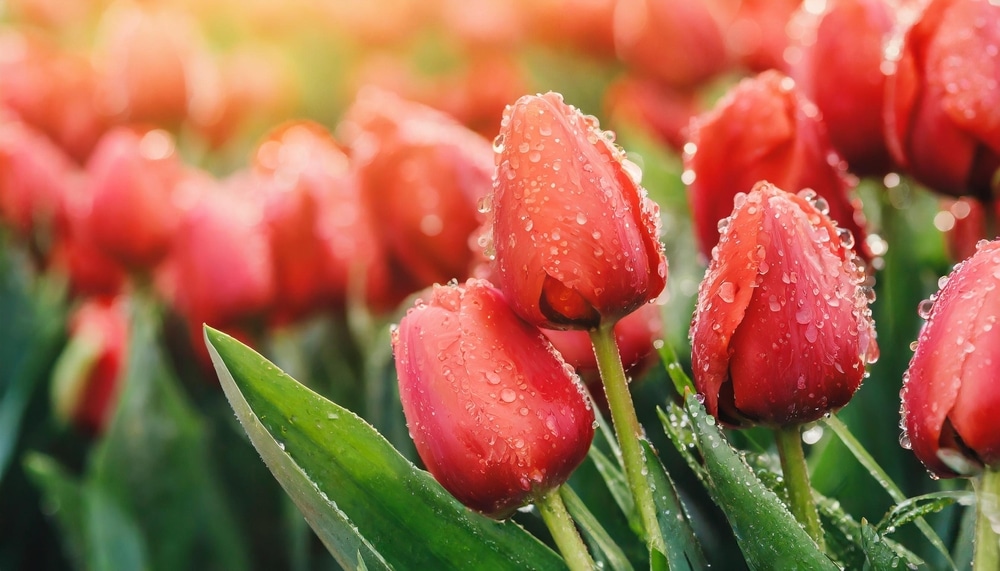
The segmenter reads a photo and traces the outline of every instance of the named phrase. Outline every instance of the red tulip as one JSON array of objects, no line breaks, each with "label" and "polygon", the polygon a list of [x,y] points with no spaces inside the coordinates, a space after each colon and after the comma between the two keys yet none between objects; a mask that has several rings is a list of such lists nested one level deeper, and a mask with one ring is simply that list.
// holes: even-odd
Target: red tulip
[{"label": "red tulip", "polygon": [[942,280],[940,291],[920,307],[921,315],[927,320],[920,333],[914,354],[904,378],[902,414],[906,431],[900,441],[908,446],[932,473],[940,477],[970,476],[984,467],[1000,468],[1000,432],[996,428],[996,419],[1000,411],[1000,393],[996,380],[997,348],[1000,344],[1000,327],[995,327],[1000,311],[1000,290],[996,287],[1000,274],[1000,241],[982,241],[973,256],[955,266],[950,276]]},{"label": "red tulip", "polygon": [[817,14],[802,9],[797,19],[799,39],[795,44],[797,55],[791,71],[805,96],[815,103],[821,113],[833,145],[848,163],[850,170],[859,175],[884,175],[895,167],[885,141],[883,120],[885,79],[883,68],[883,47],[894,31],[896,18],[894,8],[884,0],[835,0],[827,3],[825,12]]},{"label": "red tulip", "polygon": [[123,300],[115,298],[95,298],[85,302],[76,309],[70,318],[68,329],[69,343],[56,368],[53,391],[53,398],[57,413],[85,432],[92,434],[101,434],[110,419],[125,369],[128,347],[129,325]]},{"label": "red tulip", "polygon": [[377,230],[390,258],[390,265],[399,272],[393,279],[396,290],[393,294],[395,304],[409,294],[434,284],[467,277],[474,258],[468,240],[480,224],[476,206],[489,191],[492,173],[491,150],[488,142],[443,113],[380,90],[366,89],[361,92],[340,127],[355,166],[367,208],[380,219]]},{"label": "red tulip", "polygon": [[79,55],[61,51],[55,46],[38,38],[9,30],[0,35],[0,106],[7,106],[24,121],[47,135],[77,162],[84,162],[102,133],[108,128],[109,119],[101,112],[98,97],[100,77],[87,59]]},{"label": "red tulip", "polygon": [[39,229],[42,233],[55,231],[63,224],[65,199],[80,177],[78,170],[66,154],[46,136],[24,122],[0,118],[0,219],[23,235],[28,235]]},{"label": "red tulip", "polygon": [[701,111],[700,99],[696,92],[677,90],[648,79],[637,76],[625,76],[610,86],[606,94],[605,106],[609,111],[615,124],[623,122],[631,126],[644,129],[679,153],[688,139],[687,129],[691,119]]},{"label": "red tulip", "polygon": [[1000,6],[985,0],[933,0],[906,34],[900,57],[887,83],[887,138],[894,158],[917,180],[937,191],[953,195],[974,195],[982,199],[991,198],[995,188],[993,180],[1000,163],[1000,92],[997,88],[1000,77]]},{"label": "red tulip", "polygon": [[463,504],[493,517],[505,517],[521,505],[563,483],[586,455],[593,437],[594,414],[577,377],[537,329],[518,318],[505,302],[501,293],[484,280],[470,280],[463,285],[435,286],[428,302],[419,301],[407,313],[393,333],[393,346],[403,409],[419,455],[433,476]]},{"label": "red tulip", "polygon": [[700,85],[729,66],[725,42],[718,22],[704,3],[684,0],[617,0],[614,14],[614,38],[619,57],[628,66],[665,84],[678,88],[688,88]]},{"label": "red tulip", "polygon": [[174,188],[183,175],[183,166],[175,152],[173,138],[163,130],[153,130],[141,133],[125,128],[119,128],[106,133],[88,161],[86,193],[90,200],[89,209],[86,219],[93,242],[122,265],[135,269],[149,269],[156,265],[166,254],[180,218],[180,212],[174,197]]},{"label": "red tulip", "polygon": [[659,239],[660,225],[658,208],[638,182],[638,168],[626,159],[624,152],[610,141],[614,134],[600,130],[597,120],[564,103],[560,94],[521,97],[505,114],[495,146],[497,169],[491,203],[495,263],[499,285],[516,311],[531,324],[552,329],[591,328],[614,322],[660,295],[667,278],[667,262]]},{"label": "red tulip", "polygon": [[131,122],[147,122],[159,126],[174,127],[187,117],[193,91],[191,72],[198,57],[204,57],[198,51],[199,34],[196,25],[189,15],[177,10],[140,6],[132,3],[120,5],[106,12],[102,28],[103,35],[99,41],[104,47],[99,60],[106,76],[106,105],[110,114]]},{"label": "red tulip", "polygon": [[787,67],[785,53],[789,43],[788,25],[793,15],[802,3],[802,0],[741,0],[737,3],[730,0],[710,0],[706,2],[719,13],[727,46],[732,58],[752,72],[760,72],[771,69],[785,71]]},{"label": "red tulip", "polygon": [[183,182],[184,192],[194,194],[193,205],[185,212],[172,244],[169,254],[158,276],[158,285],[162,293],[184,317],[197,324],[206,323],[218,328],[262,315],[270,306],[274,295],[273,270],[259,196],[252,194],[252,189],[218,188],[218,183],[206,176],[197,178],[193,175]]},{"label": "red tulip", "polygon": [[859,253],[867,260],[871,257],[865,241],[864,219],[858,202],[849,197],[850,184],[845,175],[844,167],[831,146],[815,107],[800,95],[792,79],[773,70],[742,81],[717,103],[715,109],[692,121],[688,152],[685,157],[686,178],[694,224],[701,252],[707,257],[719,238],[717,223],[731,213],[733,196],[740,192],[748,192],[760,180],[772,181],[778,187],[796,192],[809,187],[828,203],[831,217],[844,229],[851,231],[858,244]]},{"label": "red tulip", "polygon": [[276,282],[275,317],[279,322],[297,319],[321,308],[343,306],[352,280],[365,284],[369,301],[378,301],[386,288],[381,252],[347,156],[324,128],[314,123],[294,122],[275,129],[255,151],[255,176],[252,183],[260,186],[264,194],[264,212]]},{"label": "red tulip", "polygon": [[843,233],[806,194],[794,195],[762,181],[748,194],[738,194],[732,216],[722,225],[721,238],[699,290],[697,307],[691,328],[694,381],[710,413],[728,425],[742,426],[758,424],[777,427],[814,421],[846,404],[860,385],[867,364],[878,356],[865,282],[865,274]]}]

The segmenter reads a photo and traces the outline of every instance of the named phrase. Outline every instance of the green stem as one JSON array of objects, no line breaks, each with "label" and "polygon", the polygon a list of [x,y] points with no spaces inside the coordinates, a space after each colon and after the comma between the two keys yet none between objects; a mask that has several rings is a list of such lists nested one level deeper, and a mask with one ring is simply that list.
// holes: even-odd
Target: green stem
[{"label": "green stem", "polygon": [[1000,537],[993,526],[1000,526],[1000,469],[988,469],[982,474],[977,487],[977,512],[975,550],[973,565],[973,571],[994,571],[1000,568]]},{"label": "green stem", "polygon": [[788,499],[790,510],[794,516],[804,527],[807,532],[816,542],[820,549],[825,549],[825,544],[823,532],[816,506],[812,494],[808,471],[801,439],[800,425],[795,425],[775,429],[775,440],[779,453]]},{"label": "green stem", "polygon": [[619,446],[621,451],[626,480],[631,491],[646,537],[648,547],[666,555],[666,546],[659,527],[652,491],[645,476],[646,469],[640,442],[643,437],[642,430],[635,413],[626,377],[613,331],[613,323],[591,330],[590,334]]},{"label": "green stem", "polygon": [[595,565],[560,495],[560,490],[558,486],[537,498],[535,502],[567,565],[571,571],[591,571],[595,569]]}]

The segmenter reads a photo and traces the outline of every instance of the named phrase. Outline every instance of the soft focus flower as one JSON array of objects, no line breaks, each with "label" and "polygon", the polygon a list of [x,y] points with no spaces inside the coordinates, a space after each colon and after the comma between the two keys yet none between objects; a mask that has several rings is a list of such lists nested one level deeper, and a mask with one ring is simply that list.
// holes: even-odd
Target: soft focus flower
[{"label": "soft focus flower", "polygon": [[718,23],[705,3],[682,0],[617,0],[614,14],[614,35],[618,56],[626,65],[665,84],[678,88],[694,87],[705,82],[725,69],[729,63],[723,36]]},{"label": "soft focus flower", "polygon": [[15,31],[5,30],[0,36],[0,106],[7,106],[24,121],[46,134],[68,154],[82,164],[110,122],[102,112],[99,103],[100,77],[88,60],[80,55],[62,51],[47,41]]},{"label": "soft focus flower", "polygon": [[691,122],[691,141],[685,155],[685,181],[688,185],[693,222],[701,251],[707,257],[719,238],[717,223],[732,211],[732,198],[739,192],[748,192],[759,180],[768,180],[780,188],[796,192],[807,188],[813,190],[828,203],[831,217],[843,228],[852,232],[859,245],[859,253],[866,259],[870,258],[865,240],[864,219],[859,204],[849,196],[850,185],[841,162],[830,143],[815,106],[802,97],[792,79],[776,71],[769,71],[741,81],[718,102],[715,108]]},{"label": "soft focus flower", "polygon": [[705,397],[706,409],[724,423],[736,426],[754,425],[783,426],[813,421],[845,405],[860,385],[867,364],[878,356],[863,269],[844,234],[825,214],[811,194],[793,195],[763,181],[748,194],[738,194],[732,216],[721,225],[721,238],[699,290],[698,301],[691,328],[692,364],[696,387]]},{"label": "soft focus flower", "polygon": [[192,204],[185,212],[158,277],[157,284],[161,292],[187,320],[196,324],[206,323],[216,328],[260,316],[270,305],[274,296],[273,269],[260,201],[252,195],[252,188],[225,188],[209,177],[192,175],[183,182],[185,194],[192,193]]},{"label": "soft focus flower", "polygon": [[537,329],[521,320],[505,302],[501,293],[484,280],[470,280],[463,285],[435,286],[428,302],[420,301],[407,312],[392,336],[403,409],[419,455],[432,475],[463,504],[494,517],[506,517],[516,508],[564,482],[586,455],[593,437],[594,414],[577,377]]},{"label": "soft focus flower", "polygon": [[82,303],[71,315],[68,327],[69,341],[55,368],[53,382],[53,401],[57,415],[82,430],[90,434],[101,434],[106,427],[114,407],[124,373],[128,350],[129,325],[124,300],[120,298],[93,298]]},{"label": "soft focus flower", "polygon": [[927,320],[920,333],[914,354],[904,378],[902,396],[902,414],[905,431],[901,441],[905,447],[909,446],[925,466],[938,477],[969,476],[983,468],[1000,466],[1000,432],[996,428],[996,419],[1000,409],[1000,388],[996,382],[997,350],[1000,345],[1000,329],[996,325],[1000,311],[1000,241],[982,241],[973,256],[957,265],[949,276],[942,279],[940,291],[921,305],[920,314]]},{"label": "soft focus flower", "polygon": [[819,14],[803,9],[797,16],[799,40],[796,44],[797,54],[791,72],[805,96],[816,104],[827,127],[832,144],[848,163],[850,171],[859,175],[884,175],[894,167],[884,136],[884,107],[885,75],[883,71],[883,47],[896,27],[895,8],[886,0],[832,0],[827,2],[825,11]]},{"label": "soft focus flower", "polygon": [[633,127],[644,129],[677,152],[681,151],[688,138],[687,128],[692,118],[702,111],[698,94],[692,91],[675,89],[644,77],[627,75],[619,79],[608,88],[604,104],[615,124],[623,123]]},{"label": "soft focus flower", "polygon": [[760,72],[771,69],[785,71],[787,67],[785,53],[789,43],[788,25],[794,13],[803,4],[802,0],[706,0],[719,16],[730,56],[751,72]]},{"label": "soft focus flower", "polygon": [[[660,304],[645,304],[634,312],[624,317],[614,325],[614,332],[624,370],[630,379],[641,377],[658,359],[654,344],[663,337],[663,324]],[[600,399],[605,395],[599,384],[601,380],[593,345],[588,333],[580,330],[541,330],[563,357],[576,371],[586,385],[591,388],[591,394],[596,399]]]},{"label": "soft focus flower", "polygon": [[[957,262],[972,256],[976,252],[978,243],[984,239],[990,239],[996,236],[995,220],[1000,220],[1000,202],[992,201],[985,204],[977,199],[969,197],[942,198],[939,212],[934,216],[934,226],[944,233],[945,246],[951,261]],[[990,234],[991,228],[994,233]]]},{"label": "soft focus flower", "polygon": [[273,130],[257,148],[254,154],[254,183],[263,191],[264,213],[274,268],[276,292],[274,305],[275,319],[280,322],[297,319],[324,308],[343,306],[354,281],[365,286],[366,298],[378,300],[385,287],[384,264],[377,241],[346,154],[326,130],[317,124],[308,122],[293,122]]},{"label": "soft focus flower", "polygon": [[497,170],[489,206],[492,210],[492,235],[498,283],[516,311],[532,324],[552,329],[589,328],[616,321],[662,293],[667,277],[667,264],[659,238],[659,209],[639,184],[639,170],[612,141],[613,133],[601,131],[596,119],[564,103],[559,93],[522,97],[505,114],[495,146]]},{"label": "soft focus flower", "polygon": [[70,189],[80,178],[79,170],[65,153],[46,136],[28,124],[21,121],[0,119],[0,219],[23,235],[28,235],[36,230],[52,232],[61,224],[64,213],[63,206]]},{"label": "soft focus flower", "polygon": [[937,191],[953,195],[974,195],[982,199],[991,197],[995,188],[994,177],[1000,162],[1000,52],[1000,6],[985,0],[933,0],[906,34],[902,48],[891,46],[890,55],[900,55],[887,82],[887,138],[894,158],[917,180]]},{"label": "soft focus flower", "polygon": [[376,228],[393,268],[391,302],[397,303],[409,294],[434,284],[468,277],[474,258],[468,239],[480,225],[477,204],[489,193],[493,169],[489,142],[443,113],[378,89],[364,89],[341,123],[339,132],[348,146],[367,207],[378,220]]},{"label": "soft focus flower", "polygon": [[142,133],[126,128],[117,128],[105,134],[87,162],[85,192],[90,201],[87,207],[86,221],[93,243],[120,263],[133,269],[150,269],[166,255],[170,242],[179,223],[180,212],[174,196],[175,186],[183,176],[185,169],[175,151],[173,138],[163,130],[153,130]]},{"label": "soft focus flower", "polygon": [[105,104],[110,114],[124,120],[151,123],[158,126],[175,127],[187,117],[194,91],[193,72],[199,58],[206,57],[199,43],[201,39],[197,24],[189,14],[177,9],[147,6],[134,3],[122,3],[105,12],[99,40],[101,50],[98,60],[105,76]]},{"label": "soft focus flower", "polygon": [[541,44],[585,53],[607,61],[615,60],[614,13],[617,0],[523,0],[521,9],[528,14],[529,34],[532,40]]}]

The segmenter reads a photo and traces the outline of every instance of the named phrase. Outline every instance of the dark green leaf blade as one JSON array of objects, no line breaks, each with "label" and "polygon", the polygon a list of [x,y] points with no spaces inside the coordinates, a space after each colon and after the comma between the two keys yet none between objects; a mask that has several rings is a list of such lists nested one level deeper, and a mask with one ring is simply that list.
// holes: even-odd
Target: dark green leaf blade
[{"label": "dark green leaf blade", "polygon": [[707,470],[709,493],[726,515],[748,564],[753,569],[802,569],[835,571],[839,568],[822,552],[772,491],[761,482],[736,450],[732,448],[715,422],[695,396],[689,393],[686,397],[686,408]]},{"label": "dark green leaf blade", "polygon": [[614,541],[598,520],[581,499],[567,484],[560,488],[560,494],[569,512],[580,529],[590,549],[595,562],[600,566],[615,571],[635,571],[624,552]]},{"label": "dark green leaf blade", "polygon": [[362,419],[302,386],[252,350],[223,333],[205,327],[206,340],[226,395],[259,453],[338,561],[347,568],[358,566],[359,554],[367,568],[462,569],[564,569],[565,565],[554,552],[514,523],[497,522],[469,511],[446,492],[425,472],[418,470]]},{"label": "dark green leaf blade", "polygon": [[646,462],[647,478],[653,491],[660,531],[665,540],[668,553],[666,554],[670,569],[674,571],[697,571],[708,567],[699,543],[690,524],[690,519],[677,494],[676,488],[656,454],[647,441],[642,440]]}]

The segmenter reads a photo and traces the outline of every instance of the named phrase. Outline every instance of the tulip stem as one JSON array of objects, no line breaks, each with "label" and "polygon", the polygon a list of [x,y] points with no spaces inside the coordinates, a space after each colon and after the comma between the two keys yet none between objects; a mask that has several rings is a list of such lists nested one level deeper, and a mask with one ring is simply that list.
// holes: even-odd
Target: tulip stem
[{"label": "tulip stem", "polygon": [[826,550],[823,532],[813,495],[802,443],[800,424],[775,429],[775,442],[778,449],[790,511],[821,549]]},{"label": "tulip stem", "polygon": [[655,550],[665,555],[666,547],[659,525],[651,487],[646,477],[647,470],[639,440],[644,437],[634,409],[612,324],[607,324],[590,331],[591,337],[613,424],[622,456],[626,480],[629,486],[645,532],[647,545],[651,552]]},{"label": "tulip stem", "polygon": [[1000,469],[988,469],[982,474],[977,486],[977,512],[975,546],[975,553],[973,563],[973,571],[994,571],[1000,568],[1000,510]]},{"label": "tulip stem", "polygon": [[560,486],[552,489],[535,499],[535,504],[548,528],[567,565],[571,571],[593,571],[596,566],[571,517],[560,495]]}]

